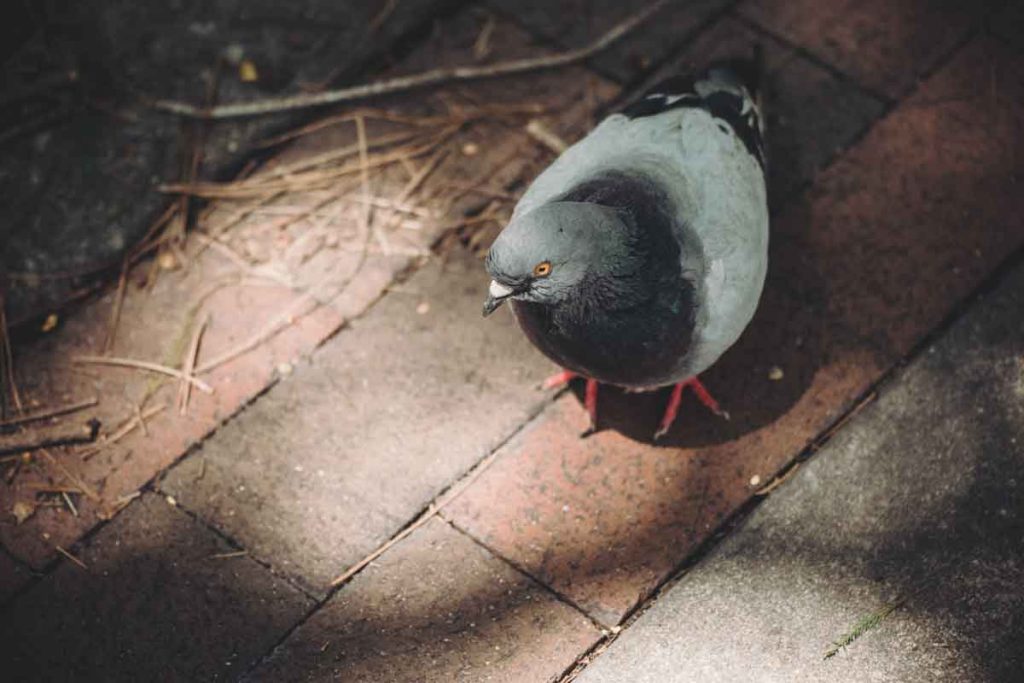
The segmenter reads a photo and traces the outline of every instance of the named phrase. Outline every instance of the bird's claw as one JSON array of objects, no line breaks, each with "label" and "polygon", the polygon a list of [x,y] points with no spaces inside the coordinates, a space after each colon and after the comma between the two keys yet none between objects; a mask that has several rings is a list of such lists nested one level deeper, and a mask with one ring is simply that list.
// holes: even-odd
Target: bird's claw
[{"label": "bird's claw", "polygon": [[681,401],[683,389],[687,387],[691,388],[699,401],[713,413],[727,420],[731,419],[729,413],[721,408],[719,404],[710,394],[697,377],[693,377],[688,380],[678,383],[674,386],[659,427],[653,438],[656,442],[669,431],[676,418]]}]

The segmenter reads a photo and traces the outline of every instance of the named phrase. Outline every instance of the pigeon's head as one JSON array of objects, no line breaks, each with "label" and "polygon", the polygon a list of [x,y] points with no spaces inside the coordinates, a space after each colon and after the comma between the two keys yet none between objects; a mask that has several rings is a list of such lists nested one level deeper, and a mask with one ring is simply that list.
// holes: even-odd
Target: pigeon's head
[{"label": "pigeon's head", "polygon": [[571,202],[551,202],[517,217],[502,231],[489,251],[486,262],[486,269],[492,279],[483,312],[486,317],[508,299],[551,305],[556,305],[570,298],[587,276],[613,274],[617,266],[630,259],[624,237],[628,234],[623,223],[623,215],[616,209],[591,203]]}]

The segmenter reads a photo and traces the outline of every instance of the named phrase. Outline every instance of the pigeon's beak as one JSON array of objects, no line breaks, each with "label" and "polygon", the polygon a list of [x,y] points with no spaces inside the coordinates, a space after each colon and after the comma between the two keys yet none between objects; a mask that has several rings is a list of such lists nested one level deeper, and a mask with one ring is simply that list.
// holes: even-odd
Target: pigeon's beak
[{"label": "pigeon's beak", "polygon": [[495,311],[506,299],[515,294],[515,290],[496,281],[492,280],[489,287],[488,296],[483,307],[483,316],[486,317]]}]

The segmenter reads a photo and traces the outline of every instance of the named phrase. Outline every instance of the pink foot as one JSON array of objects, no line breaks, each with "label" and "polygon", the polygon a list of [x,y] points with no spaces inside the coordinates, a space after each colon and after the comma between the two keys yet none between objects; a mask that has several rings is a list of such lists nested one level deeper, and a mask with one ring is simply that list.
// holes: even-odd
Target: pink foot
[{"label": "pink foot", "polygon": [[671,427],[677,416],[684,387],[692,388],[698,400],[716,415],[729,419],[728,413],[721,409],[718,403],[710,394],[697,377],[693,377],[683,382],[678,383],[674,386],[667,406],[659,427],[654,436],[655,441],[663,436]]},{"label": "pink foot", "polygon": [[[590,422],[590,427],[584,434],[585,436],[596,431],[597,419],[598,382],[594,379],[586,378],[586,385],[584,401],[585,408],[589,416]],[[563,386],[573,379],[581,376],[576,373],[571,371],[565,370],[549,377],[545,379],[541,386],[545,389],[549,389]]]}]

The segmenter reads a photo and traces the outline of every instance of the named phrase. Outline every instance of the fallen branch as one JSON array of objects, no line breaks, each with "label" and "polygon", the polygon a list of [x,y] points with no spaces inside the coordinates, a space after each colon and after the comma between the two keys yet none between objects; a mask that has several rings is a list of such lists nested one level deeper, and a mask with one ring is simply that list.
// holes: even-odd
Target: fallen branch
[{"label": "fallen branch", "polygon": [[275,98],[255,102],[224,105],[208,108],[171,100],[158,100],[153,105],[156,109],[186,117],[202,119],[221,119],[260,115],[369,98],[422,87],[510,75],[555,68],[580,62],[604,50],[643,23],[667,4],[669,0],[655,0],[643,9],[616,25],[589,45],[558,54],[506,61],[484,66],[465,66],[435,69],[423,73],[334,90]]},{"label": "fallen branch", "polygon": [[99,420],[93,419],[87,423],[88,431],[84,433],[80,433],[63,436],[45,438],[34,442],[30,442],[0,447],[0,456],[6,460],[23,453],[50,448],[93,443],[98,436],[100,425]]},{"label": "fallen branch", "polygon": [[0,422],[0,433],[4,433],[10,431],[15,427],[32,422],[40,421],[69,414],[87,408],[98,405],[98,399],[94,397],[80,402],[56,407],[35,412],[25,414],[19,417]]}]

